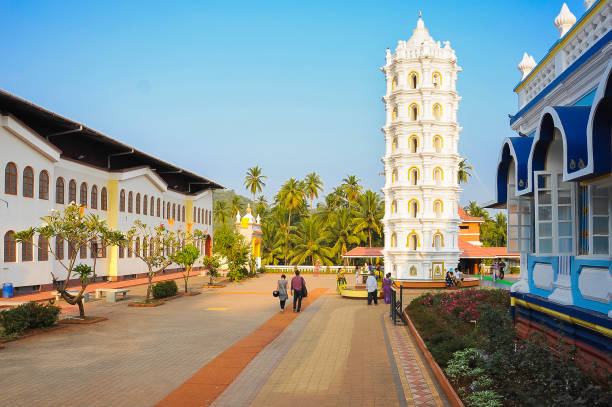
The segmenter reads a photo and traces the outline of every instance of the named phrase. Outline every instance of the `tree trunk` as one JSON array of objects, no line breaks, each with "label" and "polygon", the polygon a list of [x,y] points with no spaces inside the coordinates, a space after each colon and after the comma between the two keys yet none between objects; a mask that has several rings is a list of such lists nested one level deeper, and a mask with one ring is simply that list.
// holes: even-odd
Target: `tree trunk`
[{"label": "tree trunk", "polygon": [[372,247],[371,240],[371,229],[368,229],[369,241],[369,245],[370,249]]},{"label": "tree trunk", "polygon": [[79,308],[79,314],[80,318],[84,318],[85,317],[84,310],[83,299],[81,296],[77,302],[77,304]]},{"label": "tree trunk", "polygon": [[147,303],[150,299],[152,288],[152,283],[153,273],[151,269],[149,269],[148,278],[148,284],[146,297],[146,301]]},{"label": "tree trunk", "polygon": [[184,275],[185,289],[185,291],[183,292],[187,293],[188,291],[188,282],[190,270],[192,268],[186,268]]},{"label": "tree trunk", "polygon": [[288,224],[287,229],[287,233],[285,246],[285,250],[284,257],[285,257],[284,262],[286,266],[287,264],[288,249],[289,243],[290,228],[291,218],[291,208],[289,208]]}]

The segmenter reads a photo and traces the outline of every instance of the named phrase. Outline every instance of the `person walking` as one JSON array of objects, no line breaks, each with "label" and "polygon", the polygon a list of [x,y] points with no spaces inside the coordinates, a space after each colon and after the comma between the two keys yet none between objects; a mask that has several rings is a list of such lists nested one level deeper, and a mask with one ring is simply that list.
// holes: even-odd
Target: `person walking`
[{"label": "person walking", "polygon": [[[305,284],[304,279],[300,276],[300,272],[296,266],[295,271],[295,275],[291,281],[291,290],[293,297],[293,312],[301,312],[302,296],[302,291]],[[297,305],[297,311],[296,308],[296,303]]]},{"label": "person walking", "polygon": [[277,290],[279,294],[278,296],[280,301],[281,312],[284,312],[285,303],[288,298],[287,285],[286,275],[284,273],[282,276],[281,274],[281,279],[277,281]]},{"label": "person walking", "polygon": [[356,266],[355,271],[355,286],[356,288],[359,283],[359,270],[360,266]]},{"label": "person walking", "polygon": [[504,278],[504,276],[506,264],[505,263],[502,259],[498,266],[499,272],[499,277],[502,281]]},{"label": "person walking", "polygon": [[375,275],[374,277],[374,272],[370,272],[370,274],[367,279],[366,282],[366,287],[368,294],[368,305],[371,305],[373,299],[375,305],[377,305],[377,281]]},{"label": "person walking", "polygon": [[382,287],[384,298],[386,304],[390,304],[390,300],[391,286],[392,282],[390,276],[391,278],[391,273],[388,273],[382,282]]}]

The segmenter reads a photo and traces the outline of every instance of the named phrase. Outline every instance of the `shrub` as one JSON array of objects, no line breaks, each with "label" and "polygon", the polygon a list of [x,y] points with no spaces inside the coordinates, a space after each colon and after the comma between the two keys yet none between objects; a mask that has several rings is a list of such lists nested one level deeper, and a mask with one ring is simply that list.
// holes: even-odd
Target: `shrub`
[{"label": "shrub", "polygon": [[152,291],[154,298],[165,298],[173,296],[177,294],[178,290],[178,286],[174,280],[170,280],[166,281],[162,281],[157,283],[152,287]]},{"label": "shrub", "polygon": [[513,266],[509,268],[509,273],[512,274],[519,274],[520,272],[520,267],[516,266]]},{"label": "shrub", "polygon": [[57,322],[60,311],[60,307],[38,303],[30,302],[29,303],[20,305],[14,308],[0,312],[0,322],[3,328],[5,336],[17,336],[22,334],[29,329],[41,328],[53,326]]}]

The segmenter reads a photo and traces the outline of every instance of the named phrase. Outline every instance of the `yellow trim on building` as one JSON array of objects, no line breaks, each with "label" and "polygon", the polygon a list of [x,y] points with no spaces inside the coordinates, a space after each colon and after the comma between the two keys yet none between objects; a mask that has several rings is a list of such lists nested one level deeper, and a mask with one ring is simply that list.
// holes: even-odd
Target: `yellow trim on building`
[{"label": "yellow trim on building", "polygon": [[[412,72],[409,72],[407,77],[410,90],[411,89],[417,89],[420,83],[420,78],[419,73],[415,71],[410,71]],[[412,74],[415,74],[417,80],[416,85],[414,88],[412,87],[411,78]]]},{"label": "yellow trim on building", "polygon": [[511,305],[513,306],[518,305],[538,311],[552,316],[573,324],[579,325],[600,333],[608,337],[612,338],[612,330],[605,327],[588,322],[581,319],[564,314],[550,309],[545,307],[530,303],[524,300],[511,297]]},{"label": "yellow trim on building", "polygon": [[[107,180],[107,223],[110,228],[116,230],[118,226],[119,195],[118,180]],[[118,246],[109,246],[107,252],[107,275],[110,280],[116,280],[118,275]]]},{"label": "yellow trim on building", "polygon": [[574,25],[570,30],[549,52],[545,58],[540,62],[514,90],[515,93],[519,93],[534,77],[536,73],[552,59],[570,40],[574,38],[582,27],[586,24],[590,22],[593,15],[608,2],[605,0],[600,2],[591,8],[578,24]]},{"label": "yellow trim on building", "polygon": [[442,75],[439,71],[435,71],[433,72],[432,73],[432,85],[434,82],[434,76],[437,72],[439,79],[439,86],[441,87],[443,82],[442,79]]},{"label": "yellow trim on building", "polygon": [[192,222],[194,222],[193,215],[193,200],[189,199],[185,201],[185,208],[186,212],[185,223],[188,224]]}]

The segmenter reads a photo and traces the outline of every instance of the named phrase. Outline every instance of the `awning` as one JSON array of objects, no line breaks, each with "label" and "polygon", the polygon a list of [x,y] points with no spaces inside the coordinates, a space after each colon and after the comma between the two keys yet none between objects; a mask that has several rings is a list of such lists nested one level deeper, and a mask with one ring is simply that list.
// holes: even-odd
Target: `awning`
[{"label": "awning", "polygon": [[347,252],[342,256],[345,258],[379,258],[383,257],[383,247],[357,247]]}]

